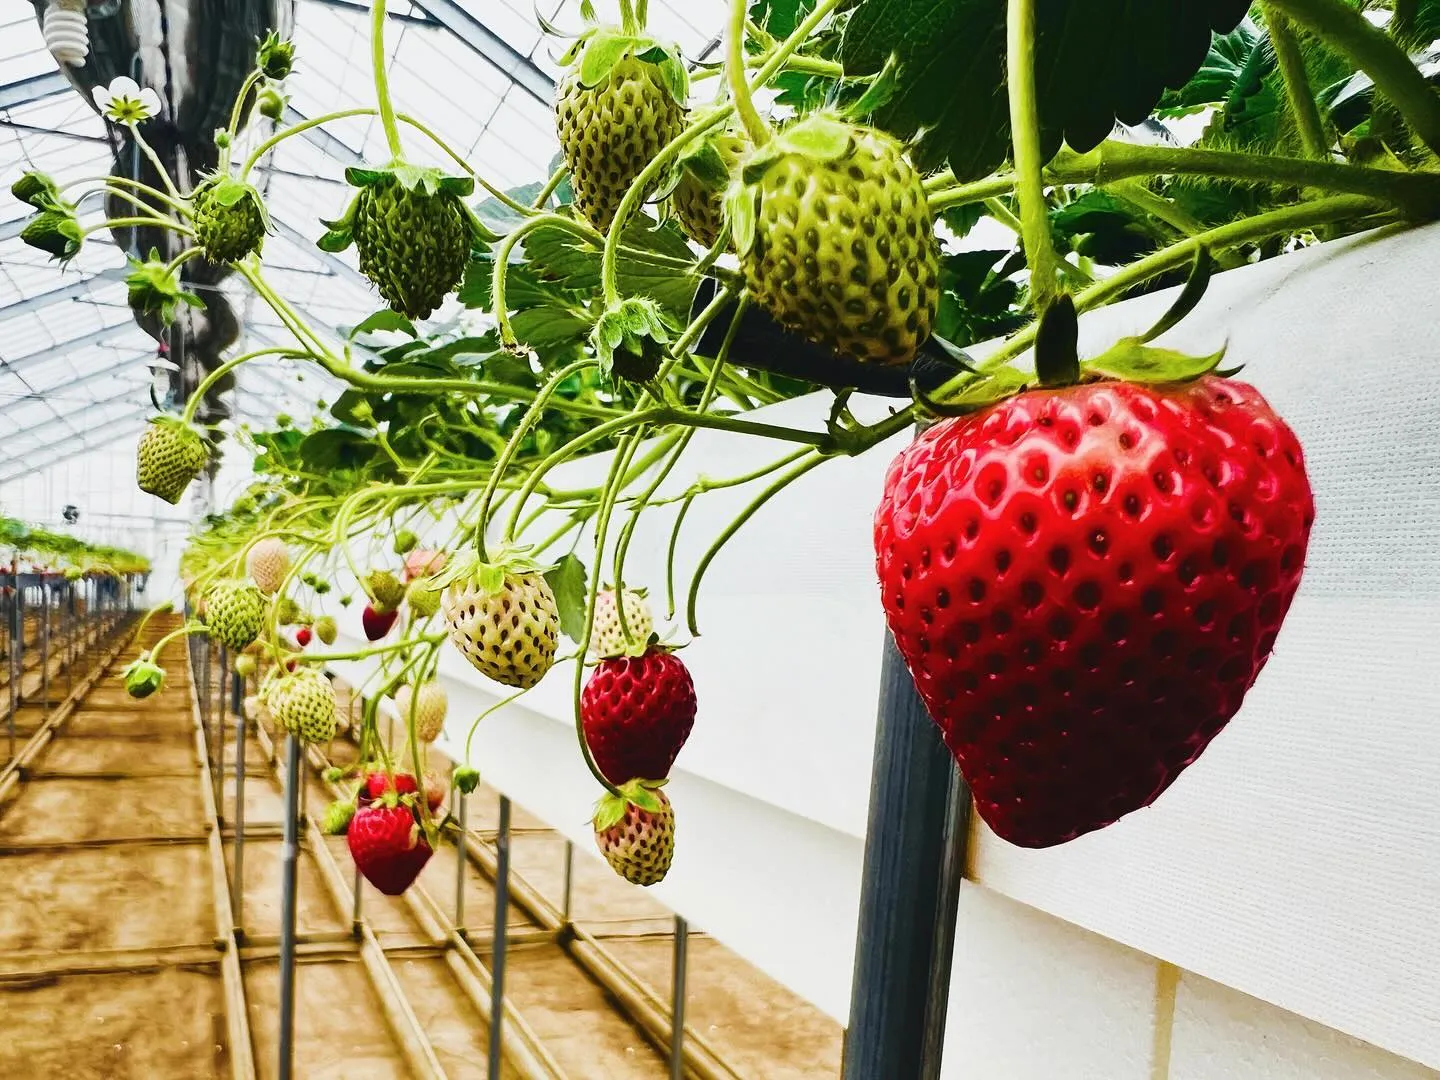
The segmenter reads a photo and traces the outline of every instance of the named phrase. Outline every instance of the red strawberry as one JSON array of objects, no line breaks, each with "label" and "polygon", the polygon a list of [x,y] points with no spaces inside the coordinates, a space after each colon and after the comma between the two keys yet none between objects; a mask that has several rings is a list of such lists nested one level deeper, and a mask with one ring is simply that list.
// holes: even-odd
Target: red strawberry
[{"label": "red strawberry", "polygon": [[312,639],[312,630],[308,627],[301,627],[296,631],[295,638],[297,645],[301,648],[307,647]]},{"label": "red strawberry", "polygon": [[372,605],[367,605],[362,612],[362,625],[368,640],[372,642],[377,641],[386,636],[395,624],[399,614],[398,609],[378,610]]},{"label": "red strawberry", "polygon": [[642,655],[602,659],[581,694],[581,716],[584,733],[601,774],[618,786],[634,779],[664,780],[692,730],[698,706],[692,677],[679,657],[661,646],[652,646]]},{"label": "red strawberry", "polygon": [[394,803],[395,797],[392,793],[386,800],[358,807],[349,825],[347,836],[350,852],[360,873],[385,895],[400,895],[412,884],[430,858],[432,850],[410,807]]},{"label": "red strawberry", "polygon": [[889,627],[927,706],[972,788],[979,813],[998,835],[1022,847],[1046,847],[1066,842],[1152,803],[1204,749],[1235,713],[1266,661],[1301,578],[1315,508],[1299,442],[1256,390],[1247,385],[1211,376],[1167,389],[1111,381],[1022,393],[975,415],[947,420],[927,430],[892,463],[873,528],[878,572]]}]

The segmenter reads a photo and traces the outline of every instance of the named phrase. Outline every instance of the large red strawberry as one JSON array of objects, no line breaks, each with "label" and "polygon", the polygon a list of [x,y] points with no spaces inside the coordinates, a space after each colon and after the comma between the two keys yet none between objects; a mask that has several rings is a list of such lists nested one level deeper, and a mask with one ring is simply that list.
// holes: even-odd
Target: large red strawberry
[{"label": "large red strawberry", "polygon": [[617,786],[633,779],[664,780],[693,728],[697,707],[696,693],[690,674],[678,656],[662,646],[651,646],[641,655],[602,659],[583,690],[580,709],[583,731],[600,772]]},{"label": "large red strawberry", "polygon": [[1024,847],[1054,846],[1111,823],[1156,799],[1227,724],[1265,664],[1300,581],[1315,509],[1298,439],[1254,388],[1210,375],[1187,384],[1159,387],[1109,381],[1021,393],[982,412],[937,423],[900,454],[890,468],[873,529],[878,571],[888,624],[927,706],[972,788],[980,815],[1001,837]]},{"label": "large red strawberry", "polygon": [[353,859],[361,874],[385,895],[400,895],[412,884],[430,858],[432,850],[410,806],[400,803],[393,793],[380,800],[359,807],[350,822],[347,833],[348,845]]}]

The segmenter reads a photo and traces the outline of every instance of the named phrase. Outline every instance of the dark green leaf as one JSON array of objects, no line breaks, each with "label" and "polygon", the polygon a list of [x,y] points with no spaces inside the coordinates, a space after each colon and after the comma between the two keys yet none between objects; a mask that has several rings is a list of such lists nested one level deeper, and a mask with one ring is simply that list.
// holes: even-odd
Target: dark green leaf
[{"label": "dark green leaf", "polygon": [[569,553],[544,575],[555,596],[560,618],[562,631],[573,640],[578,642],[583,635],[586,621],[587,577],[586,568],[579,558]]},{"label": "dark green leaf", "polygon": [[299,455],[306,469],[319,474],[338,470],[363,468],[380,452],[371,435],[346,428],[337,428],[317,431],[305,436],[299,447]]},{"label": "dark green leaf", "polygon": [[[962,181],[987,176],[1006,159],[1009,148],[1009,123],[1005,81],[1005,0],[862,0],[849,19],[840,54],[849,74],[878,72],[893,52],[902,66],[894,99],[876,114],[876,122],[906,139],[920,133],[916,158],[926,170],[947,161]],[[1052,156],[1064,139],[1075,151],[1089,151],[1111,133],[1116,120],[1137,124],[1146,118],[1167,87],[1182,87],[1204,62],[1213,31],[1229,31],[1248,10],[1249,0],[1088,0],[1039,0],[1037,59],[1039,107],[1045,156]]]},{"label": "dark green leaf", "polygon": [[1139,338],[1125,338],[1118,342],[1102,355],[1084,362],[1082,366],[1087,373],[1128,381],[1148,383],[1166,383],[1190,381],[1215,370],[1224,358],[1225,348],[1209,356],[1192,356],[1176,351],[1142,344]]},{"label": "dark green leaf", "polygon": [[346,335],[347,339],[353,340],[362,335],[380,331],[405,333],[412,338],[418,338],[418,331],[412,322],[403,315],[387,308],[376,311],[354,327]]}]

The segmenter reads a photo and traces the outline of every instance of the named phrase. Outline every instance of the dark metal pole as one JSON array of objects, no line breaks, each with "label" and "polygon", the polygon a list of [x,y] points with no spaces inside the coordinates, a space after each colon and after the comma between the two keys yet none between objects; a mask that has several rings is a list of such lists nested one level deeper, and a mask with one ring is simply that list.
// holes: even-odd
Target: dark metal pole
[{"label": "dark metal pole", "polygon": [[567,932],[570,930],[572,902],[574,844],[567,838],[564,849],[564,869],[562,903],[563,930]]},{"label": "dark metal pole", "polygon": [[684,1055],[683,1051],[687,988],[688,960],[688,922],[682,917],[677,915],[674,920],[674,934],[672,960],[672,1029],[670,1047],[670,1080],[684,1080]]},{"label": "dark metal pole", "polygon": [[228,669],[228,648],[223,645],[217,650],[218,660],[218,679],[216,679],[214,773],[212,780],[213,796],[219,826],[224,827],[224,809],[223,805],[225,732],[227,707]]},{"label": "dark metal pole", "polygon": [[496,837],[497,863],[495,883],[495,902],[493,926],[493,943],[491,960],[492,988],[488,1053],[488,1080],[501,1080],[502,1030],[508,923],[511,805],[508,797],[502,794],[499,799],[499,820]]},{"label": "dark metal pole", "polygon": [[468,860],[465,856],[465,845],[468,834],[467,820],[468,802],[466,794],[458,786],[453,789],[457,807],[457,820],[460,838],[459,842],[456,874],[454,927],[456,931],[461,937],[465,937],[465,882]]},{"label": "dark metal pole", "polygon": [[244,918],[243,914],[244,892],[245,803],[247,720],[243,709],[244,679],[236,672],[232,677],[232,696],[231,705],[236,717],[236,739],[234,816],[234,867],[232,883],[232,912],[236,937],[244,939]]},{"label": "dark metal pole", "polygon": [[959,887],[964,868],[970,797],[936,726],[928,716],[901,657],[886,634],[849,1022],[844,1049],[843,1080],[931,1080],[939,1075]]},{"label": "dark metal pole", "polygon": [[303,782],[301,775],[301,743],[294,735],[287,735],[285,787],[286,807],[284,828],[280,963],[279,1016],[279,1080],[292,1080],[295,994],[296,911],[299,846],[299,795]]}]

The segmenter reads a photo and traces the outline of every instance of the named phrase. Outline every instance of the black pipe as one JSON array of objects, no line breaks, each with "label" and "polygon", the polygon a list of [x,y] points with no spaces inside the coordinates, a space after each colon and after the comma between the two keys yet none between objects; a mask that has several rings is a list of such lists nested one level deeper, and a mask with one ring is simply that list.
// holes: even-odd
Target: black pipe
[{"label": "black pipe", "polygon": [[939,1076],[959,888],[964,869],[970,798],[962,777],[916,691],[910,674],[887,632],[882,663],[881,686],[850,1011],[843,1058],[843,1080],[931,1080]]},{"label": "black pipe", "polygon": [[[934,336],[922,345],[915,359],[909,365],[887,366],[843,358],[793,332],[787,331],[763,309],[751,304],[743,315],[727,360],[735,366],[771,373],[834,389],[852,389],[865,394],[903,398],[911,397],[911,376],[922,391],[934,391],[962,370],[961,362],[970,363],[963,352]],[[709,323],[693,350],[703,356],[716,356],[732,321],[738,301],[730,301]],[[691,307],[692,320],[710,304],[719,289],[717,281],[707,278],[701,282]]]}]

